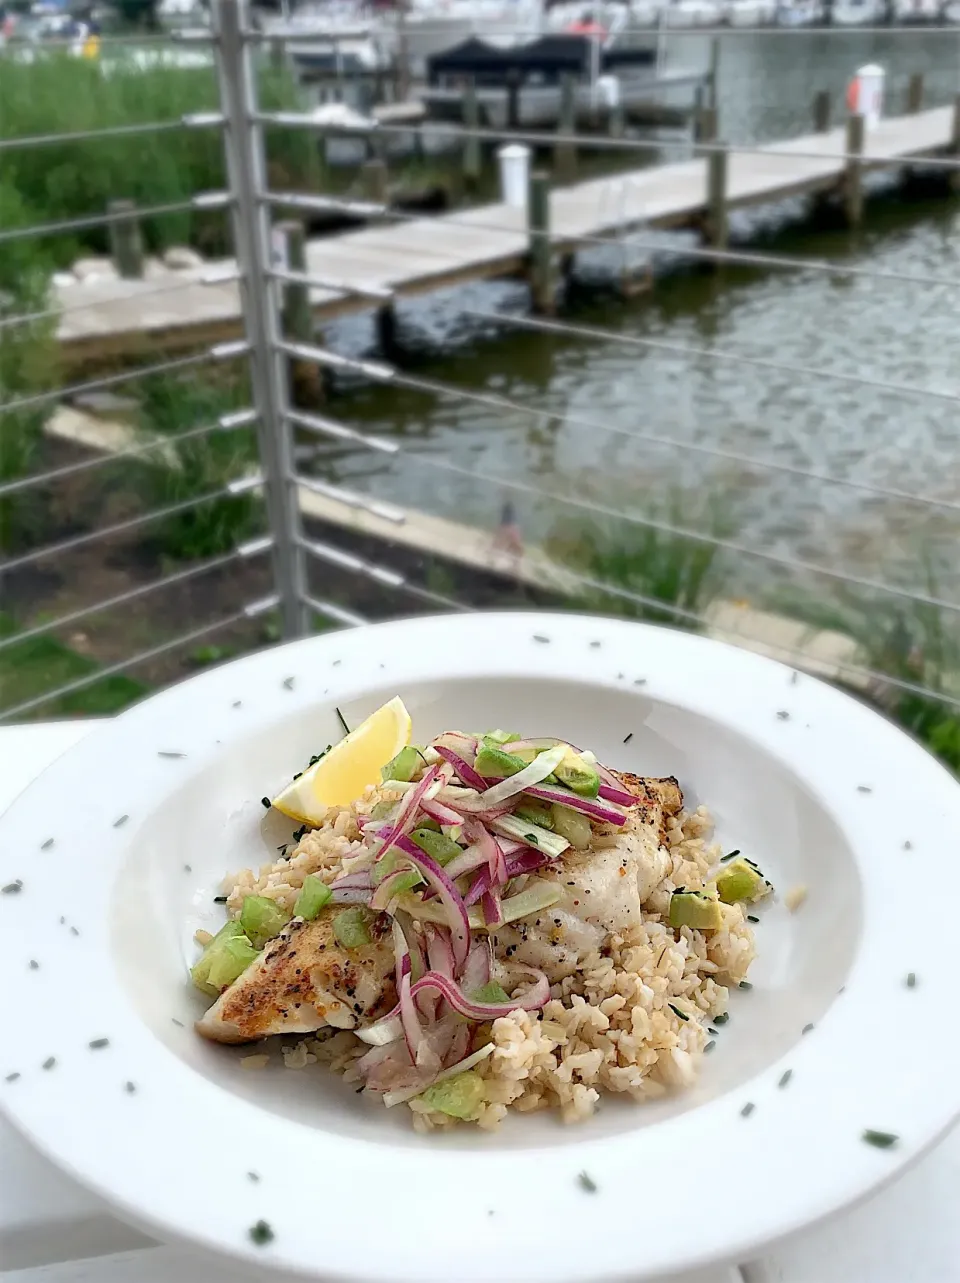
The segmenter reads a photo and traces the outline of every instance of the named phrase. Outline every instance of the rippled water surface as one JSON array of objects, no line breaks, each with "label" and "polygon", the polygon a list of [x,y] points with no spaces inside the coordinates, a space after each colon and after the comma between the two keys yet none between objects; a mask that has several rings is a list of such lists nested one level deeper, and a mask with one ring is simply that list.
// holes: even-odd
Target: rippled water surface
[{"label": "rippled water surface", "polygon": [[[563,322],[611,330],[617,342],[544,332],[487,320],[476,313],[527,316],[526,292],[514,283],[478,285],[400,306],[401,337],[417,355],[404,365],[408,374],[510,399],[524,408],[513,410],[392,387],[362,387],[337,403],[338,412],[365,430],[400,440],[405,451],[394,458],[351,450],[329,457],[328,473],[387,499],[487,526],[495,525],[505,498],[512,497],[526,534],[539,538],[585,516],[585,505],[639,516],[664,513],[667,497],[680,495],[685,524],[713,528],[707,507],[722,511],[733,540],[752,549],[914,585],[933,563],[938,592],[953,596],[960,497],[958,333],[960,329],[959,202],[939,194],[876,197],[861,232],[815,230],[798,204],[749,216],[736,229],[766,252],[829,259],[915,279],[839,279],[818,272],[739,269],[674,271],[659,280],[653,293],[629,303],[595,290],[562,310]],[[839,93],[853,69],[869,60],[888,66],[893,111],[912,70],[925,71],[928,102],[947,102],[957,92],[959,35],[792,35],[726,42],[721,61],[722,133],[733,140],[783,137],[807,131],[813,93],[823,87]],[[330,332],[339,350],[362,350],[373,342],[369,320],[352,320]],[[735,561],[746,592],[772,562],[749,555]],[[618,248],[587,253],[583,266],[598,277],[619,263]],[[939,507],[876,494],[871,487],[937,499]],[[801,476],[789,469],[820,473],[852,486]]]}]

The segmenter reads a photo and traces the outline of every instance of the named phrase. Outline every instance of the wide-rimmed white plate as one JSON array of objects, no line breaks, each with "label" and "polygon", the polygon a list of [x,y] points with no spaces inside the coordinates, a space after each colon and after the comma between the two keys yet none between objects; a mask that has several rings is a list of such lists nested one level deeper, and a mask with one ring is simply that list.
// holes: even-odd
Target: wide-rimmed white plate
[{"label": "wide-rimmed white plate", "polygon": [[[5,965],[0,997],[0,1106],[41,1149],[139,1225],[270,1266],[339,1280],[640,1279],[748,1253],[870,1192],[920,1154],[960,1112],[952,933],[942,914],[953,886],[939,871],[960,825],[960,788],[919,746],[853,699],[778,664],[692,635],[592,617],[515,614],[413,620],[320,637],[255,655],[165,691],[99,730],[50,768],[0,820],[0,886],[0,919]],[[265,861],[290,830],[259,803],[340,731],[336,706],[352,725],[396,692],[407,702],[420,740],[452,726],[510,725],[529,735],[555,733],[592,748],[606,763],[643,773],[678,775],[690,801],[711,806],[721,840],[758,860],[782,893],[762,914],[752,991],[732,994],[731,1015],[695,1089],[645,1107],[610,1098],[591,1122],[568,1128],[548,1113],[516,1117],[495,1136],[467,1128],[420,1138],[403,1108],[388,1113],[319,1071],[242,1071],[237,1050],[206,1045],[189,1028],[201,1006],[186,980],[195,927],[220,921],[213,897],[225,869]],[[803,883],[808,900],[791,916],[781,895]],[[866,1128],[898,1136],[889,1150],[864,1143]],[[248,1229],[264,1219],[276,1235],[258,1248]]]}]

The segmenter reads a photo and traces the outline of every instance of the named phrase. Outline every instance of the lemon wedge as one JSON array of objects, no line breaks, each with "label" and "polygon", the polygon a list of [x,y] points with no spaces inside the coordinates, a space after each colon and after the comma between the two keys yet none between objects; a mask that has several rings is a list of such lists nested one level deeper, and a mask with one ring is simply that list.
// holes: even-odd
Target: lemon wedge
[{"label": "lemon wedge", "polygon": [[310,823],[322,822],[327,807],[346,805],[360,797],[367,786],[379,782],[381,768],[410,743],[412,725],[410,716],[400,697],[395,697],[372,714],[273,799],[272,806],[296,821]]}]

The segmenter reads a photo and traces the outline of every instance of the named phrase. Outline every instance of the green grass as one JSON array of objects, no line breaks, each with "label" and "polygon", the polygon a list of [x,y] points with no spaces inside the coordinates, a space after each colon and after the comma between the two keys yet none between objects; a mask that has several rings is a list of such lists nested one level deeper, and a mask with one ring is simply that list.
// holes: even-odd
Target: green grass
[{"label": "green grass", "polygon": [[[222,189],[226,182],[221,131],[215,128],[182,128],[161,133],[75,142],[67,138],[57,144],[17,148],[4,153],[3,182],[17,191],[34,224],[101,214],[112,199],[131,199],[144,206],[190,201],[195,193]],[[139,123],[177,121],[186,115],[218,109],[217,85],[212,69],[114,67],[106,75],[98,62],[54,54],[28,64],[0,60],[0,137],[22,137],[77,132]],[[154,249],[189,242],[210,253],[227,252],[226,217],[222,212],[184,211],[144,221],[144,237],[149,248]],[[267,142],[271,183],[278,187],[310,187],[319,172],[315,141],[307,130],[269,131]],[[298,107],[298,89],[287,72],[264,68],[260,78],[261,105],[267,110]],[[48,241],[59,266],[72,262],[79,247],[102,253],[109,247],[105,228],[96,228]]]},{"label": "green grass", "polygon": [[[50,636],[41,636],[10,645],[0,651],[0,710],[26,702],[58,687],[95,673],[100,667],[95,661],[79,654]],[[52,699],[30,714],[46,718],[77,716],[101,716],[116,713],[142,697],[148,689],[143,684],[121,674],[111,674],[82,689]],[[0,638],[15,633],[15,626],[9,616],[0,614]]]},{"label": "green grass", "polygon": [[[547,550],[556,561],[609,586],[610,590],[584,588],[584,605],[605,613],[696,629],[697,621],[689,616],[699,614],[722,589],[726,577],[719,550],[714,544],[639,525],[611,521],[557,526],[547,540]],[[728,497],[717,495],[706,501],[677,487],[659,501],[646,507],[649,519],[700,531],[715,538],[731,534],[737,526]],[[617,595],[617,589],[647,600],[647,604]]]}]

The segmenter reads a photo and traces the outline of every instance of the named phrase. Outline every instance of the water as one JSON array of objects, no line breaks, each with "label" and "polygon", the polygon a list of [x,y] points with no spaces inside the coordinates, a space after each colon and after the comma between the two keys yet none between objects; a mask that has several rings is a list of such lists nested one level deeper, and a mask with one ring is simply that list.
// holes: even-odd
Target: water
[{"label": "water", "polygon": [[[604,327],[622,343],[533,331],[480,319],[475,312],[527,315],[527,291],[514,283],[483,284],[400,305],[401,335],[419,355],[403,366],[409,374],[508,398],[524,410],[510,410],[393,387],[360,385],[336,410],[364,431],[395,438],[405,451],[394,459],[355,450],[337,451],[324,465],[330,476],[385,499],[488,527],[495,525],[505,499],[512,498],[528,538],[541,540],[589,517],[585,504],[639,517],[669,515],[692,529],[713,530],[718,511],[736,543],[777,558],[798,559],[909,586],[933,585],[939,595],[957,600],[960,466],[955,336],[960,318],[959,204],[955,200],[888,196],[871,204],[863,230],[818,231],[788,220],[798,204],[741,222],[768,252],[831,259],[876,270],[937,278],[935,283],[869,279],[838,280],[819,273],[746,269],[684,270],[659,281],[652,294],[629,304],[597,291],[563,309],[563,322]],[[830,87],[838,96],[854,68],[872,60],[888,66],[895,105],[912,70],[926,73],[926,103],[949,102],[960,87],[957,37],[919,33],[757,36],[724,43],[720,92],[723,134],[734,141],[786,137],[808,131],[814,91]],[[781,574],[777,560],[748,555],[729,558],[734,588],[756,598],[802,586],[826,597],[835,589],[828,576]],[[939,508],[764,468],[764,461],[939,500]],[[811,376],[637,344],[645,339],[811,368]],[[359,351],[372,342],[368,321],[342,322],[330,336],[337,349]],[[949,394],[947,398],[866,387],[824,378],[831,370]],[[616,267],[617,248],[585,254],[587,268]],[[757,461],[755,465],[692,449],[697,446]]]}]

